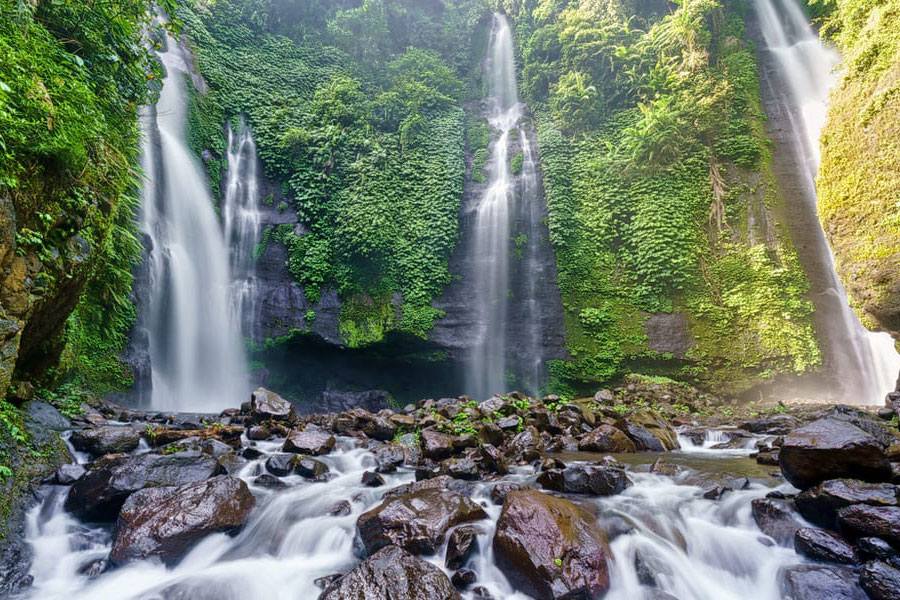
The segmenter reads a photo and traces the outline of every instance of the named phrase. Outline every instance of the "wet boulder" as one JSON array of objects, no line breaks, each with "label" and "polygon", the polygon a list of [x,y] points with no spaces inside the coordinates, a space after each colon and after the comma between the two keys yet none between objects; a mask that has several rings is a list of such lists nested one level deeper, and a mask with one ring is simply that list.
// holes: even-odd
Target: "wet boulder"
[{"label": "wet boulder", "polygon": [[212,425],[208,427],[177,429],[179,428],[158,427],[144,434],[151,446],[158,447],[192,438],[203,439],[215,439],[234,448],[241,448],[241,437],[245,431],[243,427],[239,426]]},{"label": "wet boulder", "polygon": [[786,435],[799,426],[800,422],[797,418],[790,415],[782,414],[770,415],[746,421],[737,425],[739,429],[755,434],[773,435],[777,436]]},{"label": "wet boulder", "polygon": [[615,426],[626,434],[633,442],[637,451],[668,451],[680,448],[675,430],[668,422],[655,412],[643,409],[637,411],[632,414],[617,421]]},{"label": "wet boulder", "polygon": [[145,454],[136,456],[110,456],[102,458],[90,465],[87,471],[70,489],[64,507],[77,517],[89,521],[110,521],[115,519],[119,510],[128,497],[139,490],[150,487],[177,486],[202,481],[225,473],[224,469],[213,457],[175,454],[170,455]]},{"label": "wet boulder", "polygon": [[383,548],[366,559],[344,576],[331,583],[319,597],[319,600],[460,600],[460,596],[447,576],[437,567],[411,554],[396,546],[391,545]]},{"label": "wet boulder", "polygon": [[107,454],[124,453],[130,452],[136,449],[140,442],[140,433],[130,426],[105,425],[72,432],[69,441],[76,450],[88,453],[96,457]]},{"label": "wet boulder", "polygon": [[362,514],[357,521],[357,533],[367,556],[388,545],[397,545],[412,553],[428,555],[433,554],[442,543],[449,528],[459,524],[486,518],[487,515],[481,507],[465,496],[443,488],[424,488],[411,493],[388,498],[375,508]]},{"label": "wet boulder", "polygon": [[859,560],[853,547],[842,537],[836,533],[820,529],[802,528],[796,531],[794,541],[795,550],[810,559],[823,562],[829,562],[852,565],[858,564]]},{"label": "wet boulder", "polygon": [[811,522],[822,527],[835,528],[838,510],[854,504],[866,504],[874,506],[900,506],[900,489],[895,485],[887,483],[868,483],[851,479],[835,479],[825,481],[796,495],[795,503],[801,515]]},{"label": "wet boulder", "polygon": [[505,454],[513,462],[522,464],[537,460],[546,450],[545,445],[538,431],[533,427],[528,427],[517,434],[507,442],[505,449]]},{"label": "wet boulder", "polygon": [[266,421],[273,421],[292,422],[296,419],[293,407],[289,402],[276,393],[260,387],[251,394],[250,409],[251,419],[253,423],[260,423]]},{"label": "wet boulder", "polygon": [[477,537],[481,530],[474,526],[468,525],[464,525],[453,530],[449,537],[445,557],[445,566],[449,569],[459,569],[465,566],[471,557],[478,550],[478,542]]},{"label": "wet boulder", "polygon": [[115,564],[152,557],[157,557],[167,564],[174,564],[199,540],[212,533],[235,530],[243,526],[254,504],[254,499],[245,482],[234,477],[216,477],[208,480],[175,487],[161,487],[145,489],[132,494],[124,504],[117,520],[115,537],[110,555],[111,562]]},{"label": "wet boulder", "polygon": [[613,466],[595,465],[572,465],[562,469],[552,469],[542,472],[537,480],[543,488],[554,491],[575,494],[584,494],[598,496],[608,496],[617,494],[623,491],[627,485],[627,478],[623,468]]},{"label": "wet boulder", "polygon": [[900,507],[890,506],[874,506],[862,504],[858,504],[841,509],[838,513],[838,523],[840,531],[851,537],[878,537],[888,542],[895,547],[900,548]]},{"label": "wet boulder", "polygon": [[583,509],[566,500],[554,497],[535,490],[509,492],[498,522],[493,540],[493,548],[498,566],[517,590],[539,599],[592,598],[601,596],[609,587],[608,559],[610,555],[606,537],[595,523],[595,518]]},{"label": "wet boulder", "polygon": [[82,477],[86,471],[83,465],[71,463],[62,465],[59,467],[54,475],[54,483],[61,485],[70,485]]},{"label": "wet boulder", "polygon": [[373,415],[364,426],[363,431],[369,438],[385,441],[392,440],[398,431],[398,425],[388,418],[377,415]]},{"label": "wet boulder", "polygon": [[472,484],[466,481],[452,478],[448,475],[438,475],[434,477],[398,486],[390,490],[383,495],[383,500],[419,492],[425,490],[447,490],[459,493],[465,496],[471,496],[473,489]]},{"label": "wet boulder", "polygon": [[490,493],[491,499],[494,504],[500,505],[504,504],[507,496],[511,492],[529,489],[533,489],[532,486],[522,483],[506,481],[502,481],[492,486]]},{"label": "wet boulder", "polygon": [[450,457],[454,452],[454,437],[433,429],[426,429],[421,432],[421,438],[423,453],[425,457],[435,460],[439,460]]},{"label": "wet boulder", "polygon": [[253,479],[253,483],[254,485],[270,489],[283,489],[287,488],[287,484],[277,477],[269,473],[265,473],[258,476]]},{"label": "wet boulder", "polygon": [[368,487],[378,487],[383,486],[385,482],[383,478],[377,473],[373,471],[365,471],[361,478],[361,483]]},{"label": "wet boulder", "polygon": [[404,446],[398,443],[388,443],[377,446],[372,451],[375,457],[377,465],[377,471],[381,473],[390,473],[396,471],[397,467],[403,464],[405,460]]},{"label": "wet boulder", "polygon": [[481,459],[479,450],[470,447],[462,456],[453,457],[443,460],[440,470],[453,478],[472,481],[481,479],[482,474]]},{"label": "wet boulder", "polygon": [[798,565],[782,569],[779,574],[782,596],[788,600],[867,600],[865,592],[860,588],[854,571],[848,567],[843,567],[819,565]]},{"label": "wet boulder", "polygon": [[286,452],[311,455],[316,456],[326,454],[332,451],[336,442],[334,437],[327,433],[320,431],[292,431],[286,439],[281,451]]},{"label": "wet boulder", "polygon": [[776,541],[779,545],[788,546],[792,545],[797,530],[805,526],[790,503],[782,500],[767,498],[756,498],[751,503],[751,509],[753,518],[762,532]]},{"label": "wet boulder", "polygon": [[785,478],[798,488],[805,489],[826,480],[850,477],[876,482],[889,480],[891,476],[890,464],[884,454],[885,446],[873,436],[850,422],[828,418],[818,420],[796,429],[786,436],[779,453],[779,462]]},{"label": "wet boulder", "polygon": [[856,544],[857,552],[863,560],[871,560],[876,559],[887,560],[895,564],[899,564],[900,555],[892,546],[882,539],[875,537],[865,537],[856,540]]},{"label": "wet boulder", "polygon": [[900,569],[883,561],[877,560],[866,563],[862,568],[859,579],[861,587],[868,595],[871,600],[897,600],[900,596]]},{"label": "wet boulder", "polygon": [[602,424],[594,429],[590,432],[582,436],[578,443],[578,449],[582,451],[620,453],[636,452],[635,443],[621,430],[606,424]]}]

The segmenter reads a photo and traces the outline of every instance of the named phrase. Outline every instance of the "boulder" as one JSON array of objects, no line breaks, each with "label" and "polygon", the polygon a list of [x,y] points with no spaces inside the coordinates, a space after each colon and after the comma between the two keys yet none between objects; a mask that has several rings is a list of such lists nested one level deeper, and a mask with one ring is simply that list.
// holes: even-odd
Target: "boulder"
[{"label": "boulder", "polygon": [[533,489],[532,486],[526,484],[506,481],[502,481],[492,486],[490,493],[491,498],[494,504],[500,505],[504,504],[507,496],[510,492],[528,489]]},{"label": "boulder", "polygon": [[465,566],[469,559],[478,550],[478,544],[477,535],[482,532],[476,527],[469,525],[465,525],[456,528],[451,533],[449,537],[445,557],[445,566],[449,569],[459,569]]},{"label": "boulder", "polygon": [[272,420],[272,421],[293,422],[295,418],[294,410],[292,404],[276,393],[260,387],[251,394],[250,409],[251,418],[254,423]]},{"label": "boulder", "polygon": [[136,456],[110,456],[102,458],[90,465],[87,471],[70,489],[64,507],[78,518],[89,521],[110,521],[115,519],[119,510],[128,497],[136,491],[150,487],[175,486],[202,481],[225,473],[224,469],[214,458],[206,456],[144,454]]},{"label": "boulder", "polygon": [[388,441],[393,439],[398,430],[398,425],[388,418],[376,415],[372,415],[368,422],[363,426],[363,432],[371,438],[383,441]]},{"label": "boulder", "polygon": [[439,460],[450,457],[454,451],[453,443],[454,437],[433,429],[426,429],[421,432],[421,437],[423,452],[425,457],[435,460]]},{"label": "boulder", "polygon": [[69,439],[75,450],[86,452],[96,457],[108,454],[131,452],[137,448],[140,442],[140,433],[130,426],[106,425],[73,431]]},{"label": "boulder", "polygon": [[207,480],[175,487],[160,487],[145,489],[132,494],[124,504],[118,518],[110,559],[113,564],[121,564],[128,561],[156,557],[170,565],[178,561],[198,540],[212,533],[238,529],[246,522],[255,501],[245,482],[234,477],[215,477]]},{"label": "boulder", "polygon": [[71,463],[62,465],[58,468],[54,476],[54,482],[60,485],[70,485],[82,477],[86,471],[83,465]]},{"label": "boulder", "polygon": [[778,414],[770,416],[758,418],[746,421],[737,425],[739,429],[755,434],[760,434],[780,436],[787,434],[800,425],[800,421],[794,416],[783,414]]},{"label": "boulder", "polygon": [[875,537],[865,537],[856,540],[856,546],[858,555],[864,560],[870,560],[877,559],[888,560],[897,565],[898,553],[892,546],[882,539]]},{"label": "boulder", "polygon": [[787,600],[867,600],[865,592],[860,588],[854,571],[848,567],[844,567],[817,565],[798,565],[782,569],[779,573],[782,595]]},{"label": "boulder", "polygon": [[481,479],[480,451],[470,448],[461,456],[453,457],[443,460],[440,470],[453,478],[472,481]]},{"label": "boulder", "polygon": [[794,541],[795,550],[810,559],[823,562],[829,562],[852,565],[858,564],[859,560],[853,547],[842,537],[836,533],[819,529],[807,528],[801,528],[796,531]]},{"label": "boulder", "polygon": [[554,497],[535,490],[509,492],[498,520],[493,540],[493,548],[498,566],[517,590],[539,599],[586,598],[600,597],[609,588],[608,560],[610,553],[605,534],[595,525],[595,518],[583,509],[566,500]]},{"label": "boulder", "polygon": [[798,494],[795,499],[796,506],[801,515],[814,524],[827,528],[835,528],[838,510],[854,504],[866,504],[876,506],[899,506],[900,489],[896,485],[885,483],[868,483],[850,479],[835,479],[825,481]]},{"label": "boulder", "polygon": [[583,451],[600,452],[623,453],[635,452],[636,448],[633,441],[619,429],[610,425],[603,424],[581,437],[578,443],[578,449]]},{"label": "boulder", "polygon": [[448,475],[438,475],[438,476],[398,486],[390,490],[383,495],[383,500],[410,494],[429,489],[448,490],[456,492],[466,496],[471,496],[473,489],[472,484],[465,481],[452,478]]},{"label": "boulder", "polygon": [[465,590],[477,581],[477,574],[473,571],[469,569],[460,569],[451,576],[451,581],[455,588],[461,590]]},{"label": "boulder", "polygon": [[520,464],[527,463],[538,459],[546,450],[544,443],[540,436],[539,432],[533,427],[528,427],[517,434],[507,442],[505,449],[505,454],[512,461]]},{"label": "boulder", "polygon": [[433,555],[443,542],[447,529],[459,524],[488,517],[481,507],[468,498],[458,493],[441,488],[425,488],[411,493],[388,498],[375,508],[360,515],[357,521],[357,531],[366,554],[370,555],[387,545],[396,545],[416,554]]},{"label": "boulder", "polygon": [[395,546],[390,545],[383,548],[362,562],[347,574],[331,583],[319,597],[319,600],[460,600],[460,596],[446,575],[437,567]]},{"label": "boulder", "polygon": [[378,487],[383,486],[385,482],[383,478],[377,473],[373,471],[365,471],[361,478],[361,483],[368,487]]},{"label": "boulder", "polygon": [[866,563],[862,568],[859,579],[861,587],[868,595],[871,600],[897,600],[900,596],[900,569],[883,561],[877,560]]},{"label": "boulder", "polygon": [[874,506],[862,504],[857,504],[841,509],[838,513],[838,523],[840,531],[852,537],[867,537],[872,536],[881,538],[896,547],[900,548],[900,507],[892,506]]},{"label": "boulder", "polygon": [[870,434],[849,422],[825,417],[796,429],[786,436],[779,454],[780,467],[787,480],[800,489],[806,489],[828,479],[852,477],[875,482],[889,480],[891,476],[890,465],[884,454],[885,446]]},{"label": "boulder", "polygon": [[253,479],[253,483],[254,485],[271,489],[283,489],[287,488],[287,484],[277,477],[269,473],[265,473],[258,476]]},{"label": "boulder", "polygon": [[270,456],[265,463],[266,468],[270,473],[279,477],[283,477],[292,474],[299,458],[297,455],[286,453],[278,453]]},{"label": "boulder", "polygon": [[245,430],[240,426],[213,425],[208,427],[188,428],[179,429],[164,427],[158,427],[145,435],[152,446],[159,447],[189,438],[208,439],[215,439],[236,449],[242,446],[241,438]]},{"label": "boulder", "polygon": [[542,472],[537,480],[542,487],[553,491],[576,494],[585,494],[597,496],[608,496],[617,494],[623,491],[627,484],[627,478],[623,468],[611,466],[587,465],[572,465],[562,469],[552,469]]},{"label": "boulder", "polygon": [[776,541],[779,545],[788,546],[792,545],[797,530],[804,526],[791,504],[782,500],[766,498],[756,498],[751,503],[751,509],[753,517],[761,531]]},{"label": "boulder", "polygon": [[404,446],[398,443],[381,444],[372,450],[376,460],[377,466],[377,471],[381,473],[391,473],[396,471],[397,467],[404,463],[405,457]]},{"label": "boulder", "polygon": [[668,451],[681,448],[677,438],[677,434],[669,423],[655,412],[643,409],[637,411],[632,414],[617,421],[615,426],[622,431],[633,441],[637,451]]},{"label": "boulder", "polygon": [[282,452],[287,452],[317,456],[329,453],[335,446],[335,438],[329,434],[321,431],[292,431],[286,439],[282,448]]}]

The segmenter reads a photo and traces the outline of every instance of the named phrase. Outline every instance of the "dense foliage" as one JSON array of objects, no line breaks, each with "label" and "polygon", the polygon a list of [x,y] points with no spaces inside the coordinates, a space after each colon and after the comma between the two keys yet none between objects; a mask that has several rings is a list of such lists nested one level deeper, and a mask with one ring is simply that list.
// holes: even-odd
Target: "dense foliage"
[{"label": "dense foliage", "polygon": [[[813,307],[804,297],[808,285],[785,231],[768,237],[750,217],[752,213],[771,216],[778,203],[768,165],[769,156],[760,107],[756,61],[744,31],[744,4],[736,1],[684,0],[674,7],[663,2],[537,0],[505,4],[517,21],[517,37],[522,56],[522,83],[537,114],[540,150],[548,201],[551,239],[556,252],[571,362],[554,365],[557,383],[599,382],[634,368],[699,379],[737,393],[764,378],[781,372],[802,372],[818,365],[820,357],[810,317]],[[648,328],[648,317],[663,314],[681,314],[687,330],[683,347],[671,350]]]},{"label": "dense foliage", "polygon": [[823,33],[836,42],[844,57],[843,77],[832,97],[829,116],[821,141],[823,158],[818,179],[820,217],[835,253],[836,265],[854,305],[871,324],[895,333],[900,332],[900,222],[900,206],[897,201],[900,184],[900,3],[895,0],[819,0],[810,4],[823,21]]},{"label": "dense foliage", "polygon": [[195,150],[208,149],[217,157],[206,163],[215,186],[220,176],[224,146],[222,122],[237,113],[246,114],[254,131],[267,176],[284,183],[284,195],[297,212],[304,233],[298,235],[293,228],[279,228],[266,238],[284,243],[289,252],[288,269],[315,304],[323,287],[336,287],[344,303],[340,333],[350,347],[380,340],[392,328],[424,336],[440,313],[430,305],[450,279],[446,262],[457,238],[457,218],[465,168],[464,114],[461,106],[474,68],[469,50],[485,6],[476,0],[461,2],[394,0],[366,0],[361,3],[323,2],[307,7],[299,3],[256,0],[218,0],[185,6],[181,12],[200,68],[212,91],[194,99],[191,115],[191,139]]}]

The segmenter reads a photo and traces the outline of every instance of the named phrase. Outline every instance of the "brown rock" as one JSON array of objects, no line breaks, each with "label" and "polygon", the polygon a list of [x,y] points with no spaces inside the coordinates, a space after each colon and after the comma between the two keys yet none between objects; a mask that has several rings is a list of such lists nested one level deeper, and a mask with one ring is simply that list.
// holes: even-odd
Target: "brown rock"
[{"label": "brown rock", "polygon": [[336,442],[334,437],[324,432],[318,431],[293,431],[286,439],[282,449],[283,452],[287,452],[312,455],[315,456],[329,453],[334,447]]},{"label": "brown rock", "polygon": [[582,436],[578,444],[578,449],[583,451],[621,453],[626,453],[635,452],[636,449],[633,441],[619,429],[609,425],[603,424],[583,436]]}]

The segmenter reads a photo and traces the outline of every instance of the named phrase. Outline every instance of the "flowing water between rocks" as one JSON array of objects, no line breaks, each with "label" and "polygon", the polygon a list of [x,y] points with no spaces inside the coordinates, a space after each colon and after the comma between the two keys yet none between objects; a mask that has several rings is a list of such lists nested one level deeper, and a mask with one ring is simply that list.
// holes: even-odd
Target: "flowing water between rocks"
[{"label": "flowing water between rocks", "polygon": [[[67,487],[50,485],[42,490],[43,500],[28,515],[28,540],[34,549],[33,586],[23,598],[34,599],[149,600],[182,598],[196,600],[288,600],[315,598],[322,592],[315,583],[316,578],[349,571],[359,560],[354,553],[356,519],[379,503],[386,490],[415,480],[411,469],[383,475],[386,485],[374,489],[361,484],[362,472],[375,467],[375,457],[365,449],[353,448],[353,438],[339,438],[337,450],[319,459],[328,465],[333,478],[315,484],[295,475],[282,478],[289,487],[275,491],[250,483],[265,471],[265,456],[247,463],[236,475],[247,481],[258,502],[248,523],[235,538],[220,533],[207,537],[176,565],[169,568],[146,561],[132,563],[92,578],[81,573],[108,555],[111,544],[111,529],[81,523],[62,509]],[[712,471],[750,471],[750,488],[726,493],[718,500],[706,500],[700,487],[680,485],[670,478],[633,469],[629,474],[632,484],[623,493],[610,497],[571,497],[596,515],[601,527],[612,533],[609,600],[656,600],[675,597],[681,600],[780,599],[777,573],[783,566],[803,562],[791,549],[778,546],[755,526],[749,502],[771,491],[772,481],[752,476],[761,469],[745,456],[750,449],[711,450],[718,436],[712,432],[700,446],[683,437],[684,451],[630,456],[633,464],[659,457]],[[468,566],[477,574],[476,585],[496,599],[526,599],[515,591],[495,563],[491,542],[501,507],[491,502],[490,491],[495,482],[472,482],[470,497],[483,506],[490,519],[480,522],[479,550]],[[530,467],[520,467],[502,480],[533,483],[536,472]],[[281,441],[257,442],[257,448],[267,453],[279,452]],[[333,506],[349,500],[350,513],[331,517]],[[444,569],[444,545],[427,560]],[[489,597],[470,590],[462,595],[471,600]],[[578,456],[565,457],[570,464]]]}]

